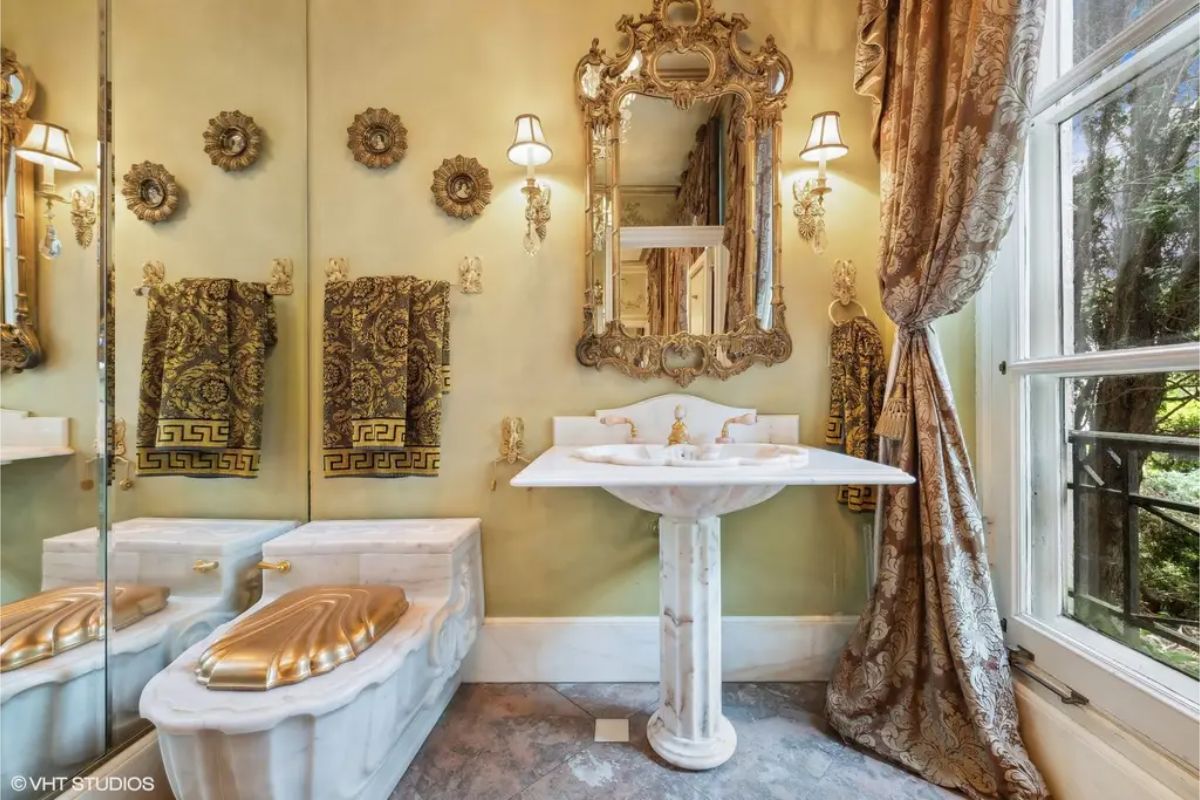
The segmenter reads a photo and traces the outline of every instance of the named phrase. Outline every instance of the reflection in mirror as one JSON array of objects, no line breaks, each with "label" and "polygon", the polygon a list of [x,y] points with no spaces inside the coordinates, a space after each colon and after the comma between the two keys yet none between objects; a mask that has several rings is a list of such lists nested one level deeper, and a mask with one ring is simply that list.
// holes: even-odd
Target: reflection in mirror
[{"label": "reflection in mirror", "polygon": [[[2,139],[0,143],[0,180],[2,184],[3,308],[0,432],[0,799],[13,800],[46,796],[50,787],[32,784],[33,778],[65,779],[104,754],[106,746],[106,630],[117,629],[114,638],[136,629],[162,598],[153,590],[114,599],[114,617],[106,620],[102,547],[86,553],[55,553],[52,543],[64,533],[97,525],[95,440],[101,400],[96,362],[97,270],[88,199],[97,197],[98,16],[96,0],[4,0],[0,5],[0,45],[3,49]],[[69,560],[70,578],[61,571]]]},{"label": "reflection in mirror", "polygon": [[[267,5],[231,0],[121,0],[112,11],[113,148],[117,180],[145,161],[163,165],[181,189],[176,211],[153,225],[139,218],[119,199],[113,219],[115,329],[112,370],[116,377],[112,420],[128,422],[128,456],[138,468],[133,488],[109,487],[110,583],[136,582],[169,588],[166,609],[130,628],[157,629],[160,646],[134,657],[113,643],[113,742],[118,745],[150,727],[139,715],[137,699],[145,682],[188,647],[257,601],[261,588],[261,545],[304,519],[307,511],[306,371],[306,94],[306,0],[275,0]],[[173,187],[150,174],[134,190],[148,210],[167,206]],[[226,128],[209,148],[234,169],[214,168],[204,133],[223,112]],[[286,288],[271,288],[279,260],[295,266]],[[146,263],[162,285],[137,295]],[[386,151],[391,140],[379,130],[367,138],[371,150]],[[194,337],[194,330],[225,330],[224,337]],[[221,356],[222,347],[238,351],[237,365]],[[204,75],[205,80],[181,80],[180,75]],[[256,158],[233,164],[253,150]],[[182,447],[176,437],[198,444]]]}]

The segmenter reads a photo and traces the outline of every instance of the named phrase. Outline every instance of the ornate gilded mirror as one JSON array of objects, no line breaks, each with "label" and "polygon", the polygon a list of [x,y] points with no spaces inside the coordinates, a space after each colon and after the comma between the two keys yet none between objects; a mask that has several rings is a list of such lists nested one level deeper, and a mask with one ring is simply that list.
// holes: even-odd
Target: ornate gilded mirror
[{"label": "ornate gilded mirror", "polygon": [[782,298],[780,164],[781,114],[792,76],[791,63],[768,36],[756,53],[742,49],[749,23],[743,15],[718,13],[710,0],[653,0],[650,13],[618,20],[619,52],[609,57],[596,40],[578,65],[574,79],[588,137],[586,271],[586,297],[577,357],[584,366],[611,366],[640,379],[666,374],[682,386],[703,374],[725,379],[756,363],[777,364],[792,354]]},{"label": "ornate gilded mirror", "polygon": [[0,233],[3,243],[3,267],[0,273],[0,294],[3,300],[3,317],[0,326],[0,366],[5,370],[19,371],[37,366],[42,361],[42,350],[37,333],[37,271],[35,200],[35,164],[16,157],[15,151],[26,131],[28,115],[36,96],[37,85],[32,72],[18,61],[14,53],[5,47],[2,52],[2,80],[0,84],[0,182],[4,192],[3,217]]}]

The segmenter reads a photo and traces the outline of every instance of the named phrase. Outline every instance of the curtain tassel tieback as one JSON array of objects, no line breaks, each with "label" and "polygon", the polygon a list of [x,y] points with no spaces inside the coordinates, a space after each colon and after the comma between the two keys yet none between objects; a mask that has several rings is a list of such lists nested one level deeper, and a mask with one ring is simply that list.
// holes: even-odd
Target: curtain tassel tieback
[{"label": "curtain tassel tieback", "polygon": [[906,422],[910,407],[907,388],[904,382],[898,381],[884,405],[875,429],[875,435],[893,440],[901,440],[904,435]]}]

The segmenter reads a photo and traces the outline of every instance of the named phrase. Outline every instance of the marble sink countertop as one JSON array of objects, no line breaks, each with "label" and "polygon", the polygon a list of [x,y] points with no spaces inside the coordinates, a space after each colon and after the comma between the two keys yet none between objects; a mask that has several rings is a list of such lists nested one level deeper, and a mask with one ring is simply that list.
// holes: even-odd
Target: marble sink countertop
[{"label": "marble sink countertop", "polygon": [[575,454],[581,447],[573,445],[557,445],[544,452],[510,481],[513,487],[625,487],[648,486],[773,486],[857,484],[868,485],[894,485],[914,483],[913,477],[896,468],[817,448],[808,448],[808,464],[760,465],[701,469],[665,466],[628,466],[586,461]]}]

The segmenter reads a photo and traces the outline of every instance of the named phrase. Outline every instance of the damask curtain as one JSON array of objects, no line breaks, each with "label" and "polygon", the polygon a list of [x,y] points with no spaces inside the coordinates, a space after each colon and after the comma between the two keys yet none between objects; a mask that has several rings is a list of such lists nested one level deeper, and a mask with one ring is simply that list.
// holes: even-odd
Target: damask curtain
[{"label": "damask curtain", "polygon": [[884,310],[897,326],[891,387],[882,422],[893,424],[890,461],[917,478],[914,485],[885,488],[880,501],[881,541],[877,578],[871,598],[828,686],[827,712],[834,728],[847,738],[913,770],[931,781],[976,798],[1045,798],[1048,792],[1020,739],[1010,671],[991,584],[975,484],[944,366],[930,324],[961,309],[980,287],[995,262],[996,249],[1009,224],[1021,166],[1031,92],[1044,17],[1044,0],[860,0],[855,88],[876,101],[875,147],[881,161],[881,231],[879,276]]}]

